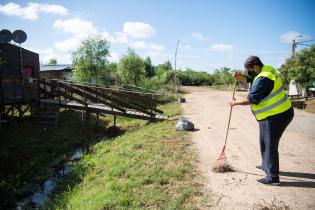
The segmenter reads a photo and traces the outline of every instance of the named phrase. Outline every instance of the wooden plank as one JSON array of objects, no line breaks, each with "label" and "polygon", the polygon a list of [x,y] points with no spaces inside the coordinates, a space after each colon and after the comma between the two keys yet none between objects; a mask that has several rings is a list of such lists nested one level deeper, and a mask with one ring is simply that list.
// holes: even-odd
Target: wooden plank
[{"label": "wooden plank", "polygon": [[108,101],[108,98],[102,97],[104,98],[100,98],[92,95],[96,95],[98,92],[88,87],[85,87],[85,90],[88,92],[85,92],[85,97],[89,99],[90,101],[95,103],[96,101],[96,103],[100,102],[108,106],[110,106],[123,112],[127,111],[125,109],[125,108],[120,106],[115,103],[113,104],[109,102],[106,101],[106,98]]},{"label": "wooden plank", "polygon": [[[51,92],[57,92],[57,96],[59,95],[65,98],[78,103],[78,104],[67,102],[60,100],[60,106],[70,107],[78,109],[84,109],[84,105],[88,112],[95,111],[101,112],[112,115],[124,116],[136,118],[147,119],[151,119],[157,116],[154,112],[164,113],[162,111],[155,108],[156,104],[155,98],[152,98],[152,94],[144,94],[133,92],[123,91],[119,90],[115,90],[108,88],[75,84],[51,80],[49,83],[44,81],[40,81],[41,84],[45,84],[49,87]],[[87,100],[91,101],[93,103],[88,105]],[[55,86],[60,88],[56,89],[54,88]]]},{"label": "wooden plank", "polygon": [[[152,119],[156,119],[163,120],[166,118],[161,119],[159,116],[159,118],[155,117],[158,115],[153,116],[153,117],[140,112],[136,112],[135,110],[129,110],[126,112],[120,112],[122,111],[107,109],[110,107],[100,106],[96,106],[92,104],[87,106],[87,111],[91,112],[92,113],[101,113],[111,115],[123,116],[140,119],[146,119],[144,120]],[[85,106],[79,103],[71,101],[61,101],[60,106],[62,107],[76,109],[81,110],[85,109]],[[59,104],[58,100],[50,99],[42,99],[41,102],[44,103],[50,103]]]},{"label": "wooden plank", "polygon": [[77,98],[74,97],[62,91],[60,91],[59,94],[65,98],[67,98],[67,99],[75,101],[83,105],[86,105],[86,102]]},{"label": "wooden plank", "polygon": [[[141,109],[141,111],[149,110],[153,109],[152,110],[156,112],[163,113],[162,111],[155,108],[156,104],[155,100],[152,99],[152,94],[148,94],[144,96],[134,92],[122,91],[105,88],[93,86],[87,86],[79,84],[75,84],[63,81],[59,81],[57,82],[62,83],[69,86],[69,85],[78,87],[79,88],[85,88],[91,92],[95,94],[102,94],[102,95],[105,99],[110,100],[109,96],[104,94],[98,90],[93,90],[92,87],[96,88],[97,89],[108,90],[108,92],[113,94],[113,98],[115,102],[115,106],[123,105],[123,106],[135,109],[136,108]],[[122,96],[125,100],[127,98],[129,103],[125,103],[118,99],[122,98]],[[138,102],[144,101],[145,99],[145,104],[144,102],[140,103]],[[84,97],[84,95],[80,94],[82,97]]]},{"label": "wooden plank", "polygon": [[[141,107],[137,106],[136,106],[133,104],[129,104],[115,97],[111,97],[105,93],[99,92],[101,91],[90,89],[88,86],[87,89],[88,90],[94,93],[99,95],[100,96],[113,101],[113,104],[117,105],[117,104],[121,106],[124,106],[126,108],[136,109],[142,112],[144,112],[148,114],[152,114],[145,109]],[[120,97],[120,98],[125,100],[125,98]],[[110,107],[112,104],[109,104]]]}]

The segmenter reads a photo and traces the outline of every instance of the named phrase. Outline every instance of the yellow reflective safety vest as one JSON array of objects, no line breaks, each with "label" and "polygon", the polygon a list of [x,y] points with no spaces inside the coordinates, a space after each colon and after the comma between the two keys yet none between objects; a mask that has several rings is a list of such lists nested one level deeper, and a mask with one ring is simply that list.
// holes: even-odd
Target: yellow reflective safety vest
[{"label": "yellow reflective safety vest", "polygon": [[270,94],[263,99],[257,104],[252,104],[251,107],[252,111],[254,114],[257,120],[262,120],[267,118],[267,117],[275,115],[286,111],[292,107],[291,102],[285,92],[280,77],[274,68],[270,66],[263,66],[262,70],[255,78],[253,82],[254,83],[257,78],[262,77],[266,77],[274,81],[274,86]]}]

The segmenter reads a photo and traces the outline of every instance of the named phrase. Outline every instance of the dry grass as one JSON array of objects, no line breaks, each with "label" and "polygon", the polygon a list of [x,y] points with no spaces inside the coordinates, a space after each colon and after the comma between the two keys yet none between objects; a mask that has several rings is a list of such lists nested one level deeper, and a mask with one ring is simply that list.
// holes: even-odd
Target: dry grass
[{"label": "dry grass", "polygon": [[289,206],[287,205],[286,205],[284,201],[280,201],[278,200],[274,197],[272,201],[270,202],[265,201],[267,200],[263,200],[259,203],[254,205],[253,210],[290,210]]},{"label": "dry grass", "polygon": [[226,162],[225,162],[221,164],[216,164],[212,169],[213,172],[218,173],[222,173],[233,172],[235,171],[231,165]]}]

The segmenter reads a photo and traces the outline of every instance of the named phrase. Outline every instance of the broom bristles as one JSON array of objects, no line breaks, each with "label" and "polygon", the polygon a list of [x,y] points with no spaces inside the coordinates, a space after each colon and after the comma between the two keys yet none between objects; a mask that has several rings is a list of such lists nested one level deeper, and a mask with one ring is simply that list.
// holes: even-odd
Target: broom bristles
[{"label": "broom bristles", "polygon": [[212,171],[216,173],[220,173],[233,172],[234,170],[231,165],[228,164],[226,155],[225,154],[225,146],[224,146],[221,153],[219,157],[214,164],[213,169],[212,167]]},{"label": "broom bristles", "polygon": [[227,161],[220,161],[222,162],[217,161],[216,165],[213,166],[212,171],[216,173],[223,173],[232,172],[234,171],[233,167],[229,164],[228,165]]}]

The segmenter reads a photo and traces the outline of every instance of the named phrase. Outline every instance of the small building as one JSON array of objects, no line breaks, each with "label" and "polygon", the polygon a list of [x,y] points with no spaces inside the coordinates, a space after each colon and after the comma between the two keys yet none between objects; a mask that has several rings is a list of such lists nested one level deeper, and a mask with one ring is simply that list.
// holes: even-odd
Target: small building
[{"label": "small building", "polygon": [[39,77],[39,55],[36,53],[23,48],[20,49],[20,47],[16,45],[8,43],[0,43],[0,77],[5,78],[28,78],[30,77],[38,79]]},{"label": "small building", "polygon": [[71,64],[57,64],[55,65],[41,65],[39,75],[40,73],[40,78],[47,79],[53,79],[66,80],[70,80],[72,76],[72,72],[74,68]]},{"label": "small building", "polygon": [[27,103],[30,101],[32,101],[37,94],[37,90],[36,81],[39,77],[39,55],[36,53],[20,47],[16,45],[8,43],[0,43],[0,100],[1,110],[3,113],[3,106],[6,104]]}]

